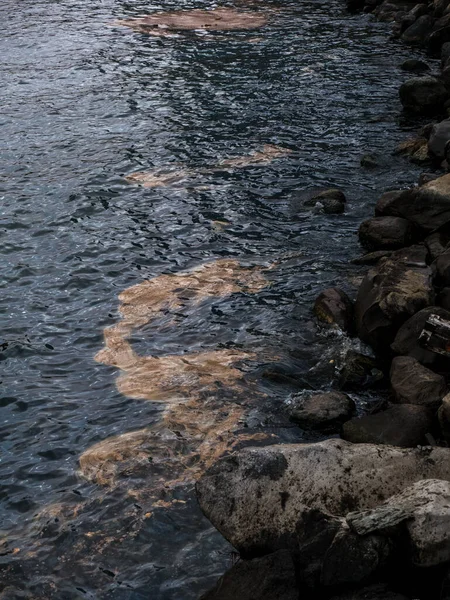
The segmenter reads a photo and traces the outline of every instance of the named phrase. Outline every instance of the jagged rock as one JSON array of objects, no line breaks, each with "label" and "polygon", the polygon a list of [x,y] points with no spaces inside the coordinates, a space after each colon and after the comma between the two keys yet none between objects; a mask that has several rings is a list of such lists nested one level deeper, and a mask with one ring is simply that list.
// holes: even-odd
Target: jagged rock
[{"label": "jagged rock", "polygon": [[445,158],[445,149],[447,144],[450,140],[450,119],[446,119],[434,125],[428,142],[428,148],[430,153],[435,157],[441,159],[441,160]]},{"label": "jagged rock", "polygon": [[299,592],[296,584],[294,567],[290,553],[284,549],[266,556],[248,561],[240,561],[222,576],[212,590],[202,596],[200,600],[298,600]]},{"label": "jagged rock", "polygon": [[346,354],[344,359],[339,378],[339,385],[341,389],[348,389],[370,387],[379,382],[383,379],[383,374],[379,367],[377,360],[370,356],[364,355],[350,349]]},{"label": "jagged rock", "polygon": [[406,59],[401,65],[401,69],[407,72],[418,73],[427,72],[425,71],[430,71],[429,65],[423,61],[416,59]]},{"label": "jagged rock", "polygon": [[444,287],[439,293],[437,297],[437,304],[444,309],[450,312],[450,287]]},{"label": "jagged rock", "polygon": [[297,547],[297,524],[313,510],[329,516],[343,517],[350,511],[359,511],[373,508],[417,481],[427,477],[450,480],[450,450],[445,448],[407,449],[368,444],[351,444],[342,440],[330,439],[316,444],[290,444],[259,448],[247,448],[220,460],[206,472],[197,484],[198,500],[203,511],[217,529],[246,557],[256,556],[282,548]]},{"label": "jagged rock", "polygon": [[393,252],[384,250],[375,251],[367,253],[362,256],[355,259],[352,259],[351,263],[358,265],[374,265],[378,263],[381,258],[389,257]]},{"label": "jagged rock", "polygon": [[396,354],[413,357],[425,366],[433,367],[439,370],[450,367],[450,360],[443,356],[427,350],[418,343],[418,339],[423,329],[426,322],[431,315],[435,314],[445,319],[450,320],[450,312],[439,306],[430,306],[420,311],[414,315],[403,324],[398,331],[393,343],[391,344],[391,348]]},{"label": "jagged rock", "polygon": [[424,241],[426,247],[430,255],[431,260],[435,260],[439,256],[445,252],[449,239],[447,235],[441,232],[435,232],[426,237]]},{"label": "jagged rock", "polygon": [[392,190],[384,193],[379,199],[375,207],[375,216],[400,216],[391,211],[391,205],[395,199],[403,193],[402,190]]},{"label": "jagged rock", "polygon": [[371,154],[367,154],[362,157],[361,156],[360,162],[361,166],[366,168],[373,169],[377,168],[382,165],[377,157]]},{"label": "jagged rock", "polygon": [[447,394],[442,400],[441,406],[438,411],[438,418],[442,436],[448,444],[450,441],[450,394]]},{"label": "jagged rock", "polygon": [[434,21],[433,17],[429,15],[423,15],[418,18],[412,25],[405,30],[401,37],[402,41],[409,44],[416,44],[418,45],[423,44],[429,35],[433,27]]},{"label": "jagged rock", "polygon": [[406,447],[413,447],[425,441],[425,434],[431,432],[432,422],[432,416],[427,408],[415,405],[403,404],[401,405],[393,405],[386,410],[375,414],[352,419],[343,425],[341,437],[346,440],[353,443],[370,443]]},{"label": "jagged rock", "polygon": [[325,431],[334,431],[338,430],[341,424],[351,417],[355,409],[355,404],[349,397],[344,394],[337,392],[324,392],[320,393],[306,393],[295,394],[290,397],[290,402],[288,408],[290,419],[301,427],[307,429],[319,429]]},{"label": "jagged rock", "polygon": [[437,374],[423,366],[414,358],[407,356],[400,356],[395,358],[392,362],[390,375],[392,388],[397,402],[408,404],[414,404],[432,408],[437,408],[446,392],[446,385],[445,380],[441,375]]},{"label": "jagged rock", "polygon": [[423,308],[433,303],[434,295],[432,284],[431,269],[425,264],[426,254],[426,248],[419,246],[414,246],[407,249],[395,252],[388,258],[381,259],[377,265],[368,272],[359,289],[355,305],[355,316],[357,331],[360,338],[377,349],[384,349],[391,344],[399,327],[410,317]]},{"label": "jagged rock", "polygon": [[424,230],[431,232],[446,225],[450,220],[450,174],[446,174],[420,187],[405,191],[398,197],[392,201],[391,210],[414,223]]},{"label": "jagged rock", "polygon": [[450,545],[449,541],[450,521],[450,485],[448,481],[429,478],[415,483],[405,489],[400,493],[391,497],[385,504],[369,511],[347,515],[347,521],[352,529],[359,535],[367,535],[392,531],[393,527],[402,525],[409,539],[412,563],[421,567],[430,567],[450,562]]},{"label": "jagged rock", "polygon": [[446,66],[447,62],[450,57],[450,42],[445,42],[447,43],[444,43],[441,49],[441,69],[442,69]]},{"label": "jagged rock", "polygon": [[329,288],[320,293],[314,304],[314,313],[320,321],[330,324],[337,324],[343,330],[348,332],[353,329],[354,315],[354,310],[352,302],[344,291],[338,288]]},{"label": "jagged rock", "polygon": [[423,172],[425,173],[421,173],[419,177],[418,182],[419,187],[420,187],[434,180],[439,178],[440,175],[437,175],[433,173],[429,173]]},{"label": "jagged rock", "polygon": [[439,285],[445,287],[450,285],[450,250],[446,250],[446,251],[439,255],[433,263],[432,268],[435,274],[435,282]]},{"label": "jagged rock", "polygon": [[359,235],[360,243],[369,250],[385,250],[401,248],[413,243],[415,235],[415,228],[410,222],[403,218],[391,216],[385,216],[371,218],[363,222],[359,228]]},{"label": "jagged rock", "polygon": [[443,109],[444,104],[448,98],[448,93],[443,83],[435,77],[429,76],[425,76],[410,79],[402,84],[399,91],[400,99],[403,106],[406,110],[416,113],[425,114],[436,113]]}]

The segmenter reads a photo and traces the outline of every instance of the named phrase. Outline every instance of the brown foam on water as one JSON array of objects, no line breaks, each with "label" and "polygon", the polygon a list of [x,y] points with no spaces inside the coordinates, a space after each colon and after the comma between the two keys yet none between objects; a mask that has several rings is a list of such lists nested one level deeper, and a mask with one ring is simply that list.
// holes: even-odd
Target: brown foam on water
[{"label": "brown foam on water", "polygon": [[169,185],[174,185],[184,183],[194,173],[186,169],[181,168],[180,170],[159,170],[144,172],[136,172],[124,177],[130,183],[138,184],[145,188],[165,187]]},{"label": "brown foam on water", "polygon": [[223,160],[218,163],[218,168],[241,168],[251,166],[266,165],[278,158],[284,157],[292,153],[292,150],[271,144],[265,144],[261,151],[255,151],[246,156]]},{"label": "brown foam on water", "polygon": [[198,9],[167,12],[160,12],[138,18],[121,20],[116,21],[114,24],[130,27],[142,33],[150,33],[156,29],[176,31],[201,30],[211,31],[226,30],[244,30],[260,28],[267,24],[268,19],[267,15],[262,12],[245,12],[230,8],[217,8],[212,10],[204,10]]}]

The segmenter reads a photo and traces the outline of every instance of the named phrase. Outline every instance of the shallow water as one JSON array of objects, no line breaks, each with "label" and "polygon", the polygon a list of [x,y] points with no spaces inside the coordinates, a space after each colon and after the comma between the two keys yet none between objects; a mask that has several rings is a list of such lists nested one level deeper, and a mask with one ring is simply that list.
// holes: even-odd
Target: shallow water
[{"label": "shallow water", "polygon": [[[200,514],[192,492],[193,481],[220,444],[270,443],[280,438],[302,439],[302,431],[276,427],[277,411],[292,389],[262,378],[264,367],[277,363],[313,386],[327,383],[309,372],[332,342],[319,334],[311,318],[311,303],[321,288],[338,282],[351,293],[360,270],[347,264],[359,252],[355,229],[380,192],[415,182],[419,168],[389,154],[413,127],[402,119],[396,90],[405,76],[397,66],[414,53],[387,38],[388,26],[371,21],[368,16],[346,16],[340,0],[272,4],[239,2],[240,7],[269,12],[269,24],[257,30],[176,33],[171,37],[149,36],[112,23],[156,11],[212,7],[207,3],[171,2],[164,4],[114,0],[2,1],[0,8],[4,32],[0,40],[1,102],[2,293],[0,433],[0,526],[5,539],[0,546],[0,589],[3,598],[196,599],[233,562],[231,548]],[[164,402],[123,395],[115,386],[119,371],[93,359],[104,348],[103,331],[120,323],[118,294],[142,282],[225,258],[267,269],[268,284],[250,293],[244,289],[210,295],[195,303],[189,294],[182,304],[134,327],[128,342],[137,356],[155,357],[223,351],[253,355],[249,364],[235,366],[244,380],[238,391],[217,378],[214,391],[202,389],[175,413],[167,413]],[[80,458],[88,453],[90,470],[97,443],[135,431],[117,483],[114,461],[123,450],[113,447],[113,484],[103,486],[80,467]],[[293,210],[292,191],[311,186],[342,187],[349,199],[345,215],[331,216]],[[125,177],[143,172],[172,174],[161,186],[143,187]],[[366,151],[381,155],[386,163],[378,170],[363,170],[358,163]],[[251,163],[266,144],[290,151]],[[273,406],[275,417],[264,417],[268,405]]]}]

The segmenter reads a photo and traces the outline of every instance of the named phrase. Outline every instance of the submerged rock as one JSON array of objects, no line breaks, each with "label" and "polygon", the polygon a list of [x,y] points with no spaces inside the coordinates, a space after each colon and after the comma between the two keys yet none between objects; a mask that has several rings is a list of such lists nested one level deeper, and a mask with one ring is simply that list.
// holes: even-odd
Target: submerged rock
[{"label": "submerged rock", "polygon": [[422,114],[426,114],[435,113],[443,110],[444,104],[448,98],[448,93],[443,83],[437,78],[430,76],[425,76],[410,79],[401,85],[399,92],[401,102],[404,108],[409,111]]},{"label": "submerged rock", "polygon": [[353,327],[354,312],[353,311],[353,303],[344,291],[338,288],[328,288],[321,293],[316,300],[314,306],[314,313],[320,321],[330,324],[336,324],[344,331],[351,331]]},{"label": "submerged rock", "polygon": [[414,242],[415,232],[414,226],[410,222],[403,218],[391,216],[369,218],[360,225],[359,232],[359,237],[361,244],[369,250],[382,250],[397,249],[409,245]]},{"label": "submerged rock", "polygon": [[307,429],[319,429],[323,431],[334,431],[338,430],[340,425],[350,418],[355,409],[355,404],[349,397],[344,394],[337,392],[321,392],[317,393],[307,394],[302,393],[291,396],[288,410],[291,420],[296,423],[301,427]]},{"label": "submerged rock", "polygon": [[435,283],[441,286],[445,287],[450,286],[450,250],[446,250],[436,258],[432,265],[433,270],[435,275]]},{"label": "submerged rock", "polygon": [[370,356],[365,355],[350,349],[346,354],[340,374],[339,383],[341,389],[349,389],[370,387],[379,382],[383,379],[383,374],[379,367],[378,361]]},{"label": "submerged rock", "polygon": [[446,392],[446,385],[445,380],[441,375],[437,374],[423,366],[415,359],[409,356],[395,357],[392,363],[390,375],[392,388],[397,402],[402,403],[419,405],[434,408],[438,407]]},{"label": "submerged rock", "polygon": [[321,513],[337,518],[345,516],[349,512],[374,508],[393,495],[399,493],[412,484],[425,478],[450,479],[450,450],[445,448],[421,449],[406,449],[368,444],[351,444],[342,440],[331,439],[315,444],[298,444],[280,445],[262,448],[247,448],[217,462],[196,484],[200,507],[216,528],[245,556],[249,557],[271,552],[280,548],[297,547],[297,524],[313,514]]},{"label": "submerged rock", "polygon": [[400,405],[393,405],[386,410],[375,414],[353,419],[344,423],[341,434],[342,438],[353,443],[366,443],[381,444],[404,447],[413,447],[425,441],[425,435],[431,431],[432,419],[430,412],[427,408],[415,405],[404,404]]},{"label": "submerged rock", "polygon": [[423,61],[416,59],[406,59],[401,65],[401,69],[405,71],[415,73],[419,73],[423,72],[430,71],[429,65]]}]

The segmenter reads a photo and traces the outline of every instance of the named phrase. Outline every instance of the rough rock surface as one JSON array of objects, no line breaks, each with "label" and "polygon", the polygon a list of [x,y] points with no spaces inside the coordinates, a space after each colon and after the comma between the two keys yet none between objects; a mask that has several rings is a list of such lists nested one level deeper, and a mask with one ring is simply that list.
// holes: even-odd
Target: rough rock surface
[{"label": "rough rock surface", "polygon": [[430,137],[428,141],[428,148],[430,153],[435,157],[441,159],[441,160],[445,158],[445,149],[447,144],[450,140],[450,119],[445,119],[439,123],[435,124],[432,129]]},{"label": "rough rock surface", "polygon": [[337,392],[321,392],[323,393],[304,394],[304,393],[292,395],[288,410],[291,420],[306,429],[320,429],[326,431],[334,430],[338,429],[341,424],[350,418],[355,409],[355,404],[349,397],[344,394]]},{"label": "rough rock surface", "polygon": [[400,403],[420,405],[432,408],[437,408],[446,392],[446,386],[445,379],[440,375],[435,373],[422,365],[414,358],[407,356],[395,357],[392,362],[390,375],[392,387],[396,401]]},{"label": "rough rock surface", "polygon": [[349,350],[346,354],[344,359],[339,378],[339,383],[340,389],[360,389],[366,387],[370,387],[382,380],[384,376],[376,359],[370,356],[362,354],[353,350]]},{"label": "rough rock surface", "polygon": [[443,399],[440,407],[438,413],[438,418],[442,436],[445,441],[450,442],[450,394],[447,394]]},{"label": "rough rock surface", "polygon": [[390,209],[399,215],[409,220],[417,225],[425,231],[433,231],[447,224],[450,220],[450,174],[446,174],[418,188],[407,190],[391,202]]},{"label": "rough rock surface", "polygon": [[395,199],[399,197],[403,192],[402,190],[393,190],[384,193],[379,199],[375,207],[375,214],[377,217],[382,216],[400,216],[395,213],[396,212],[391,210],[391,205]]},{"label": "rough rock surface", "polygon": [[293,563],[290,553],[284,549],[266,556],[248,561],[240,561],[221,577],[214,588],[202,596],[200,600],[298,600],[299,594],[296,583]]},{"label": "rough rock surface", "polygon": [[415,483],[398,494],[393,496],[384,504],[372,510],[354,514],[347,515],[347,521],[355,532],[360,535],[387,532],[402,523],[406,529],[409,540],[413,564],[423,567],[436,566],[450,561],[450,485],[448,481],[433,479],[426,479]]},{"label": "rough rock surface", "polygon": [[426,441],[425,434],[431,432],[432,418],[430,411],[424,407],[415,405],[403,404],[391,406],[387,410],[374,414],[352,419],[344,423],[341,435],[343,439],[353,443],[366,443],[381,444],[404,447],[413,447]]},{"label": "rough rock surface", "polygon": [[197,493],[201,508],[216,528],[245,556],[255,556],[288,547],[295,535],[297,524],[312,511],[342,517],[349,512],[370,509],[419,480],[426,478],[450,479],[450,450],[445,448],[406,449],[368,444],[351,444],[342,440],[330,439],[320,443],[283,445],[260,448],[248,448],[218,461],[197,483]]},{"label": "rough rock surface", "polygon": [[329,324],[337,324],[343,330],[348,332],[353,329],[354,311],[352,302],[344,291],[338,288],[328,288],[320,293],[314,304],[314,312],[319,320]]},{"label": "rough rock surface", "polygon": [[405,250],[395,252],[388,258],[381,259],[377,265],[368,272],[359,289],[355,305],[355,318],[358,335],[364,341],[378,350],[384,349],[391,344],[399,327],[409,318],[417,312],[433,303],[434,299],[431,268],[426,265],[426,249],[422,247],[412,247]]},{"label": "rough rock surface", "polygon": [[439,256],[438,256],[432,265],[433,270],[435,275],[435,283],[441,286],[445,287],[450,286],[450,250],[447,250]]},{"label": "rough rock surface", "polygon": [[410,79],[402,84],[399,91],[400,101],[405,109],[414,113],[427,114],[439,112],[448,98],[448,93],[443,83],[437,78],[430,76],[424,76]]},{"label": "rough rock surface", "polygon": [[389,216],[369,218],[361,224],[359,230],[359,237],[361,244],[369,250],[382,250],[397,249],[409,245],[414,241],[415,233],[415,228],[409,221],[401,217]]}]

